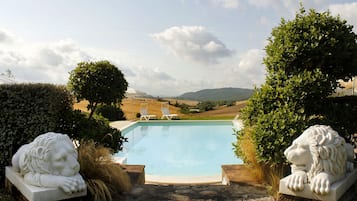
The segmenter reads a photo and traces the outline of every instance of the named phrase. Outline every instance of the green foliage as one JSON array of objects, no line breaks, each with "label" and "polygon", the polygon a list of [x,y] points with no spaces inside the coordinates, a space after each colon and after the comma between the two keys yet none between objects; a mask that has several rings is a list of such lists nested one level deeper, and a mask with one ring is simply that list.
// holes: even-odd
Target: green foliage
[{"label": "green foliage", "polygon": [[64,117],[63,114],[66,114],[72,110],[72,100],[68,92],[65,87],[46,84],[17,84],[13,85],[0,85],[0,131],[1,135],[0,142],[0,149],[2,153],[0,156],[0,181],[3,181],[4,175],[4,166],[10,165],[12,156],[21,145],[31,142],[36,137],[41,134],[52,131],[56,131]]},{"label": "green foliage", "polygon": [[323,109],[321,109],[318,115],[319,118],[314,119],[314,124],[324,124],[329,125],[337,131],[340,135],[344,137],[347,142],[351,142],[351,134],[357,133],[357,96],[347,96],[343,97],[330,97],[326,99],[322,105]]},{"label": "green foliage", "polygon": [[123,120],[127,119],[125,117],[125,115],[121,108],[117,106],[112,104],[110,105],[104,104],[102,104],[98,106],[95,112],[98,115],[100,115],[108,119],[110,121]]},{"label": "green foliage", "polygon": [[78,63],[77,67],[72,71],[71,70],[68,85],[69,89],[73,92],[78,101],[85,99],[89,101],[88,109],[91,111],[89,118],[91,118],[96,108],[99,103],[110,104],[115,103],[120,103],[125,96],[128,84],[123,75],[121,71],[115,66],[111,64],[107,61],[100,61],[96,62],[84,62]]},{"label": "green foliage", "polygon": [[[357,74],[356,62],[357,54],[357,37],[352,31],[352,26],[348,25],[337,17],[332,17],[329,12],[317,13],[312,9],[307,15],[302,7],[295,19],[290,21],[282,20],[280,25],[273,29],[272,35],[269,39],[269,43],[266,47],[266,56],[264,60],[268,74],[265,82],[260,89],[256,89],[253,95],[249,100],[241,115],[245,128],[237,133],[237,140],[245,139],[250,136],[256,148],[256,156],[260,162],[273,165],[286,163],[283,152],[291,143],[299,135],[309,126],[316,124],[326,124],[330,125],[348,140],[349,135],[355,132],[356,108],[355,103],[356,99],[351,100],[347,98],[339,99],[328,98],[337,86],[336,79],[347,79]],[[247,158],[239,146],[235,146],[236,154],[243,159]]]},{"label": "green foliage", "polygon": [[280,25],[273,29],[271,37],[269,39],[269,43],[266,47],[266,56],[264,60],[268,73],[271,74],[279,70],[284,70],[288,76],[293,74],[297,74],[305,70],[311,71],[318,68],[325,74],[329,75],[329,80],[335,89],[337,85],[336,80],[341,79],[348,80],[357,74],[357,70],[356,66],[357,60],[356,53],[357,55],[357,35],[352,30],[353,26],[347,24],[345,20],[342,20],[338,17],[331,16],[329,12],[318,13],[314,10],[310,10],[307,14],[302,7],[299,13],[297,13],[294,20],[288,21],[282,19]]},{"label": "green foliage", "polygon": [[201,111],[208,111],[213,110],[216,105],[216,103],[212,101],[202,101],[204,102],[200,102],[197,106],[200,110]]},{"label": "green foliage", "polygon": [[179,107],[180,108],[180,112],[183,114],[187,114],[190,113],[190,108],[192,108],[188,105],[184,103],[180,104],[177,103],[179,102],[176,102],[175,107]]},{"label": "green foliage", "polygon": [[61,127],[60,129],[62,133],[67,133],[72,139],[81,140],[93,140],[96,144],[100,144],[106,147],[111,148],[113,152],[121,151],[122,147],[122,143],[127,139],[122,136],[120,130],[110,127],[107,119],[103,117],[98,115],[94,115],[93,118],[88,118],[87,114],[82,113],[80,110],[75,110],[66,114],[66,116],[61,123]]},{"label": "green foliage", "polygon": [[245,126],[255,128],[253,140],[257,148],[257,154],[260,161],[281,163],[285,160],[283,156],[283,150],[291,144],[292,140],[302,133],[303,130],[307,128],[311,124],[310,120],[314,118],[315,110],[321,107],[323,98],[328,96],[330,92],[330,87],[324,84],[327,78],[318,69],[313,72],[305,71],[300,74],[292,76],[288,80],[282,71],[277,72],[273,77],[267,77],[266,83],[258,90],[257,88],[255,93],[248,101],[247,105],[242,111],[242,116]]}]

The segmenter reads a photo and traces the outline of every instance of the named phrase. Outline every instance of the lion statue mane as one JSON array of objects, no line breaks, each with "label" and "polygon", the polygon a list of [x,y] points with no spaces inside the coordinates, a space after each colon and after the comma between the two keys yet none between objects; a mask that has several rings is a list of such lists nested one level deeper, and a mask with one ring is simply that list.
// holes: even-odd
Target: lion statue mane
[{"label": "lion statue mane", "polygon": [[293,141],[292,145],[285,150],[284,154],[290,163],[291,161],[292,174],[289,178],[287,184],[288,188],[294,191],[300,191],[304,190],[304,184],[309,183],[312,191],[317,194],[324,195],[329,193],[331,184],[345,177],[346,172],[353,170],[353,166],[354,154],[352,145],[346,143],[344,139],[335,131],[329,126],[321,125],[316,125],[310,127],[303,132],[298,138]]},{"label": "lion statue mane", "polygon": [[24,177],[24,181],[29,184],[41,187],[59,187],[65,192],[69,194],[85,190],[86,186],[82,177],[79,173],[80,166],[77,160],[78,158],[78,154],[72,142],[68,136],[64,134],[50,132],[37,136],[32,143],[22,145],[12,158],[12,165],[14,170],[18,172]]}]

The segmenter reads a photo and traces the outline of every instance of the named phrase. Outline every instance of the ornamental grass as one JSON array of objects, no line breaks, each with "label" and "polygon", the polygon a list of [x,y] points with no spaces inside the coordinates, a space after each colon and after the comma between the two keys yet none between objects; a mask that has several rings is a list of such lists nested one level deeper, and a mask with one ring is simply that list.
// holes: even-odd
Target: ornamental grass
[{"label": "ornamental grass", "polygon": [[121,168],[119,164],[115,163],[112,159],[111,150],[102,146],[96,146],[92,140],[87,142],[81,142],[78,152],[78,158],[80,165],[80,173],[83,177],[86,182],[88,192],[87,199],[94,201],[112,201],[115,197],[119,196],[125,192],[129,192],[132,187],[129,175]]}]

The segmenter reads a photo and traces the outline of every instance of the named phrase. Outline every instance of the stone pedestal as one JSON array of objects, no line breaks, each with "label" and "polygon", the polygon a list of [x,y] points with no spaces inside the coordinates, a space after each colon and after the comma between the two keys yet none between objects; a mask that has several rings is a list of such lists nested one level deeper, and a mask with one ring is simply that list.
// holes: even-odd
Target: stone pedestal
[{"label": "stone pedestal", "polygon": [[131,182],[132,185],[145,184],[145,166],[143,165],[132,165],[122,164],[121,166],[125,172],[127,172],[130,178]]},{"label": "stone pedestal", "polygon": [[87,190],[77,193],[71,194],[67,194],[60,189],[58,188],[46,188],[29,185],[25,183],[23,178],[19,173],[14,171],[11,167],[6,167],[5,173],[6,175],[7,180],[17,188],[28,201],[53,201],[70,199],[72,198],[84,196],[87,194]]},{"label": "stone pedestal", "polygon": [[338,201],[350,187],[356,183],[357,179],[357,168],[350,173],[348,173],[344,179],[339,181],[332,184],[330,188],[330,193],[326,195],[318,195],[311,191],[310,188],[310,184],[305,184],[304,189],[303,191],[293,191],[289,189],[286,187],[288,179],[291,175],[288,176],[280,180],[279,190],[279,194],[292,195],[287,197],[289,197],[293,196],[299,198],[306,198],[306,200],[313,200],[334,201]]}]

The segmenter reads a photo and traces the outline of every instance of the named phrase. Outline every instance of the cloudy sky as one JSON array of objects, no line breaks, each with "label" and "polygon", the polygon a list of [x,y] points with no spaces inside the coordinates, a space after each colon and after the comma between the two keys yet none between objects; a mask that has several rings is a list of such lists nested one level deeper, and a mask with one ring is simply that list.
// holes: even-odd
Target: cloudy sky
[{"label": "cloudy sky", "polygon": [[[0,0],[0,74],[10,69],[17,82],[42,82],[58,84],[66,84],[71,70],[75,68],[78,62],[87,61],[109,60],[123,72],[130,87],[157,96],[175,96],[185,92],[209,88],[232,87],[252,88],[264,82],[265,72],[262,62],[264,55],[264,47],[273,27],[278,25],[281,18],[292,19],[299,6],[300,0],[104,0]],[[357,1],[343,0],[301,0],[306,8],[314,8],[319,11],[330,10],[333,15],[339,14],[350,24],[355,26],[354,31],[357,32]]]}]

